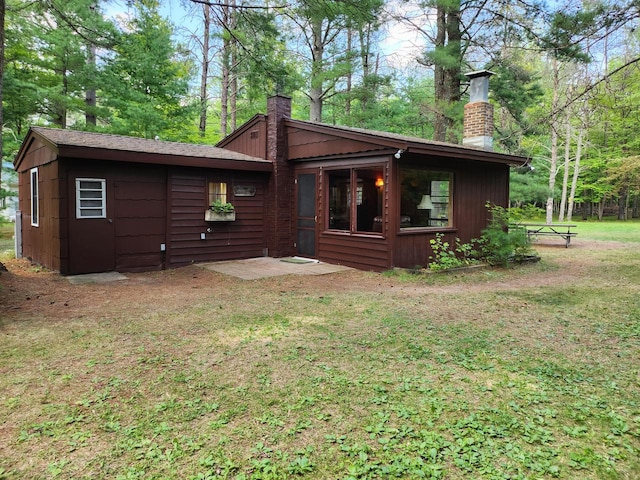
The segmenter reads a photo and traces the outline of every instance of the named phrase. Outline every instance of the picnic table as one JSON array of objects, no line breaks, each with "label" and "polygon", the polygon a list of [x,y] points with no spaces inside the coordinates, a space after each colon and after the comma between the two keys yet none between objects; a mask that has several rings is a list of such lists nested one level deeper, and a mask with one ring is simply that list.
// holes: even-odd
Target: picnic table
[{"label": "picnic table", "polygon": [[566,248],[568,248],[570,244],[571,238],[576,236],[578,234],[571,228],[575,229],[578,226],[574,224],[556,223],[558,224],[536,223],[519,223],[513,226],[516,227],[520,227],[524,228],[530,241],[534,238],[545,236],[557,236],[563,238],[566,243]]}]

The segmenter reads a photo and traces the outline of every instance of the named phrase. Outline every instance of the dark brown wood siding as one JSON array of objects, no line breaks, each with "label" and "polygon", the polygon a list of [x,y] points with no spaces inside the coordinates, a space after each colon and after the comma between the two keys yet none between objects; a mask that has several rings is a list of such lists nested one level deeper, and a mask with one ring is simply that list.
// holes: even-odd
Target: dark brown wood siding
[{"label": "dark brown wood siding", "polygon": [[[415,232],[398,234],[396,238],[394,256],[393,266],[403,268],[425,267],[429,260],[429,256],[433,254],[429,241],[435,239],[437,231],[419,233]],[[455,245],[456,232],[439,231],[445,235],[443,241],[448,242],[451,246]]]},{"label": "dark brown wood siding", "polygon": [[[302,172],[306,168],[317,165],[314,170],[317,174],[317,210],[318,218],[317,223],[319,231],[317,247],[318,257],[321,261],[349,266],[363,270],[380,271],[388,269],[391,264],[390,249],[391,244],[386,234],[388,230],[387,221],[383,227],[385,236],[350,233],[344,233],[326,230],[329,223],[328,218],[327,174],[335,168],[326,169],[327,166],[338,168],[351,168],[355,166],[364,168],[371,167],[383,168],[384,181],[388,184],[388,157],[370,157],[355,160],[351,159],[341,162],[312,162],[300,164],[297,171]],[[384,219],[388,219],[389,205],[389,196],[386,189],[383,204]]]},{"label": "dark brown wood siding", "polygon": [[505,165],[486,164],[480,165],[475,165],[470,162],[449,162],[445,164],[435,161],[430,164],[437,169],[447,169],[453,172],[453,204],[454,220],[451,228],[406,232],[398,231],[395,239],[392,266],[406,268],[412,268],[416,266],[426,266],[432,253],[429,241],[435,238],[437,233],[444,233],[443,241],[448,242],[453,248],[457,237],[463,243],[467,243],[475,238],[479,238],[483,229],[487,226],[490,215],[486,207],[487,203],[508,207],[508,195],[509,167]]},{"label": "dark brown wood siding", "polygon": [[[195,262],[218,261],[262,256],[266,247],[264,213],[266,175],[233,173],[213,170],[209,171],[201,170],[190,172],[182,170],[172,170],[169,175],[169,204],[168,227],[169,233],[167,257],[167,267],[175,267]],[[236,220],[231,222],[206,222],[204,217],[207,206],[207,181],[228,182],[229,188],[228,201],[234,204],[236,212]],[[233,185],[254,186],[256,191],[255,196],[233,196]]]},{"label": "dark brown wood siding", "polygon": [[266,158],[267,138],[267,121],[262,117],[254,122],[246,126],[246,132],[236,135],[230,137],[224,141],[224,148],[236,152],[260,158]]},{"label": "dark brown wood siding", "polygon": [[[166,167],[154,165],[123,164],[122,168],[114,169],[111,162],[60,159],[58,163],[65,173],[61,181],[67,194],[64,200],[65,217],[61,223],[61,230],[65,233],[61,251],[62,260],[60,272],[64,274],[89,273],[115,269],[122,272],[156,270],[164,267],[161,245],[166,242]],[[76,218],[76,182],[77,178],[102,179],[106,180],[106,218]]]},{"label": "dark brown wood siding", "polygon": [[[26,155],[25,162],[29,168],[19,173],[19,209],[22,213],[22,255],[34,262],[55,270],[60,270],[61,262],[60,254],[61,236],[60,226],[61,216],[61,196],[64,196],[64,190],[61,191],[58,165],[56,162],[43,164],[38,158],[47,153],[42,150],[37,150]],[[32,226],[30,173],[31,167],[36,167],[38,171],[38,208],[39,212],[38,226]]]},{"label": "dark brown wood siding", "polygon": [[314,132],[303,129],[293,127],[289,127],[287,131],[288,157],[291,160],[325,156],[330,155],[349,154],[355,152],[373,152],[386,149],[386,147],[369,143],[318,132]]},{"label": "dark brown wood siding", "polygon": [[23,157],[18,169],[18,172],[24,172],[34,167],[40,166],[54,161],[57,157],[55,151],[38,138],[32,138],[25,150],[26,152]]},{"label": "dark brown wood siding", "polygon": [[113,182],[115,209],[115,253],[116,271],[135,271],[158,270],[163,268],[164,254],[161,250],[161,245],[166,243],[166,168],[162,166],[129,166],[116,175]]},{"label": "dark brown wood siding", "polygon": [[380,271],[388,269],[390,264],[389,253],[389,243],[387,239],[376,236],[354,235],[325,232],[319,236],[319,259],[325,262],[344,265],[363,270]]},{"label": "dark brown wood siding", "polygon": [[486,205],[489,203],[507,207],[509,194],[508,188],[509,182],[509,167],[505,165],[485,165],[483,166],[467,166],[458,170],[454,178],[454,210],[455,226],[457,230],[457,235],[463,243],[467,243],[473,238],[479,237],[481,232],[487,225],[490,215]]}]

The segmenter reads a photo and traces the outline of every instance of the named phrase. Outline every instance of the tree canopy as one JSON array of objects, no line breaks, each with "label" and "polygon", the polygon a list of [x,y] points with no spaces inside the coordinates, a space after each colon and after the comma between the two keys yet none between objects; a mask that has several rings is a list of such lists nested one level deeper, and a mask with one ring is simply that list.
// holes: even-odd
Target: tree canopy
[{"label": "tree canopy", "polygon": [[[460,142],[462,107],[468,97],[464,72],[486,68],[494,71],[489,96],[495,107],[495,144],[498,149],[531,157],[534,170],[513,172],[512,193],[514,203],[542,205],[546,201],[556,213],[561,206],[587,205],[601,209],[607,201],[637,209],[638,195],[634,174],[640,150],[637,116],[640,50],[636,27],[640,10],[637,0],[583,2],[567,0],[549,5],[527,0],[515,3],[498,0],[321,1],[299,0],[292,2],[173,0],[173,16],[167,17],[166,3],[155,0],[131,0],[122,5],[105,0],[4,1],[2,82],[3,158],[10,161],[29,124],[37,124],[197,142],[214,142],[265,107],[266,97],[279,93],[294,97],[294,115],[319,121],[401,133],[450,142]],[[401,50],[402,69],[387,61],[399,31],[412,34],[420,49]]]}]

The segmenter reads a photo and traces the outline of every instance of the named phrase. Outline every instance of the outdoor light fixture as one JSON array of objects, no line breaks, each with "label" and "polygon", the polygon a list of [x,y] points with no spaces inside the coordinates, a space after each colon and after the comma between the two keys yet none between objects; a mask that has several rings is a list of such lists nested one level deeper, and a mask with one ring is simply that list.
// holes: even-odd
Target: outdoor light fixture
[{"label": "outdoor light fixture", "polygon": [[378,178],[377,180],[376,178],[375,185],[376,187],[380,188],[384,186],[384,182],[382,178]]},{"label": "outdoor light fixture", "polygon": [[431,200],[430,195],[423,195],[421,201],[417,206],[417,209],[422,210],[430,210],[434,209],[434,206]]},{"label": "outdoor light fixture", "polygon": [[394,156],[396,159],[400,159],[402,154],[404,151],[401,149],[399,149],[394,155]]}]

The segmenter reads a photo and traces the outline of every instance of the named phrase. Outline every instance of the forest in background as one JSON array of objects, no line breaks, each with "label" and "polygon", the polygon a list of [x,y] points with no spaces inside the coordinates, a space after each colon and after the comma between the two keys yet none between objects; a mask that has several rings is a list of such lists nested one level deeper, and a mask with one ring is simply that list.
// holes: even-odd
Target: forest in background
[{"label": "forest in background", "polygon": [[[560,1],[556,2],[495,0],[336,0],[242,1],[172,0],[179,8],[169,9],[159,0],[0,0],[1,129],[4,196],[10,195],[11,163],[29,126],[33,124],[195,143],[215,143],[255,114],[266,112],[266,98],[277,93],[293,97],[293,118],[406,134],[427,139],[460,143],[466,90],[464,72],[491,69],[490,98],[495,107],[495,149],[531,157],[531,165],[512,169],[511,205],[544,208],[547,222],[569,220],[578,212],[583,216],[614,214],[622,219],[638,216],[640,189],[640,141],[638,116],[640,91],[640,44],[637,30],[640,1]],[[393,51],[393,41],[399,33],[412,36],[417,46],[411,50]]]}]

